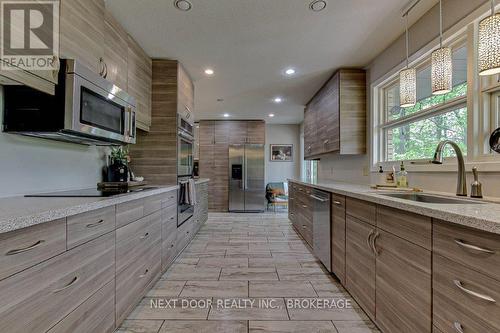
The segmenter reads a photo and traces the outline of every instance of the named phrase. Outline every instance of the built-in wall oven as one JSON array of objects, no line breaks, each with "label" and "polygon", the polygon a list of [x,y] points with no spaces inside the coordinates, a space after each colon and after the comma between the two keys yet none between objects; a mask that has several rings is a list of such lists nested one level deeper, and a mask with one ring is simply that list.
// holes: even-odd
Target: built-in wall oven
[{"label": "built-in wall oven", "polygon": [[189,122],[179,115],[178,116],[178,162],[177,171],[179,187],[178,210],[178,227],[180,226],[192,217],[194,213],[194,202],[191,201],[192,195],[188,192],[193,190],[190,186],[189,182],[193,177],[193,148],[194,144],[193,127]]},{"label": "built-in wall oven", "polygon": [[3,130],[7,132],[64,141],[95,145],[127,144],[136,142],[136,120],[135,115],[136,103],[134,98],[129,95],[123,90],[75,60],[62,59],[55,95],[50,95],[31,88],[27,86],[4,86],[4,109]]}]

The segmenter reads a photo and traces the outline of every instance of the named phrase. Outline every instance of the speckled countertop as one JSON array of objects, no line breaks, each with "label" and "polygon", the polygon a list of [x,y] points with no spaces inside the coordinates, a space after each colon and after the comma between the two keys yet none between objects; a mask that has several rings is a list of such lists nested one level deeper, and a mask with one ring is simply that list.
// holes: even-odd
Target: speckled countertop
[{"label": "speckled countertop", "polygon": [[[177,184],[169,186],[162,186],[149,189],[142,191],[102,198],[94,197],[55,197],[51,198],[35,197],[20,197],[22,196],[4,198],[0,198],[0,234],[55,220],[98,209],[118,204],[159,194],[171,191],[178,188]],[[195,180],[198,185],[209,181],[209,179],[203,178]]]},{"label": "speckled countertop", "polygon": [[[382,194],[391,192],[386,190],[375,190],[366,185],[359,185],[339,182],[327,181],[321,181],[313,183],[290,178],[289,181],[304,185],[308,185],[318,189],[367,201],[419,214],[473,228],[493,233],[500,234],[500,203],[489,202],[491,199],[481,200],[481,203],[455,204],[435,204],[418,202],[385,196]],[[430,192],[425,191],[424,193],[442,195],[442,193]],[[457,198],[448,194],[447,197]]]}]

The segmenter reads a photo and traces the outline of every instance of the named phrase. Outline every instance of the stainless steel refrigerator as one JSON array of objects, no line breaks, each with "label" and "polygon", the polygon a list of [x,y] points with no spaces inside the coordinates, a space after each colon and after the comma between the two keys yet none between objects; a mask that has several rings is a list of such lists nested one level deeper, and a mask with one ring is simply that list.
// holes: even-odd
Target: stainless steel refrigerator
[{"label": "stainless steel refrigerator", "polygon": [[237,144],[229,146],[229,211],[238,212],[259,212],[265,210],[265,191],[264,178],[265,174],[264,151],[264,145],[260,144]]}]

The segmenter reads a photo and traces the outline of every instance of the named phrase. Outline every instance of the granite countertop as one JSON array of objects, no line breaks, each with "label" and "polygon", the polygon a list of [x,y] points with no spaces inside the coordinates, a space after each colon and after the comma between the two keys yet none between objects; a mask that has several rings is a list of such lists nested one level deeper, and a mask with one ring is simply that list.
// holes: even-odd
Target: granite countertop
[{"label": "granite countertop", "polygon": [[[491,202],[499,199],[474,200],[481,202],[466,204],[436,204],[417,202],[382,195],[392,191],[384,190],[377,190],[365,185],[359,185],[347,183],[330,181],[306,182],[295,179],[289,179],[289,181],[338,194],[347,196],[419,214],[465,226],[497,234],[500,234],[500,203]],[[427,194],[443,195],[443,193],[424,191]],[[447,197],[455,197],[447,193]]]},{"label": "granite countertop", "polygon": [[178,188],[177,184],[170,186],[163,186],[142,191],[108,197],[53,197],[49,198],[45,197],[9,197],[0,199],[0,234],[70,216],[126,202],[151,196],[167,192]]}]

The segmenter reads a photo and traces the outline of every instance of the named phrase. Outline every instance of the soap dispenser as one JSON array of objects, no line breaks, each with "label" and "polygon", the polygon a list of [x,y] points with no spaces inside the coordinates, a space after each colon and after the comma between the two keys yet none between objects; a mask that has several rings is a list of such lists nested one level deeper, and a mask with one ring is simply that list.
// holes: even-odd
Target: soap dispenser
[{"label": "soap dispenser", "polygon": [[479,181],[478,178],[478,172],[477,167],[474,166],[472,170],[474,178],[474,180],[472,184],[471,185],[472,188],[471,193],[471,197],[474,198],[483,198],[482,191],[482,185]]},{"label": "soap dispenser", "polygon": [[396,181],[397,179],[397,187],[400,188],[408,188],[408,174],[406,170],[405,169],[404,162],[402,161],[400,166],[400,170],[397,174]]}]

